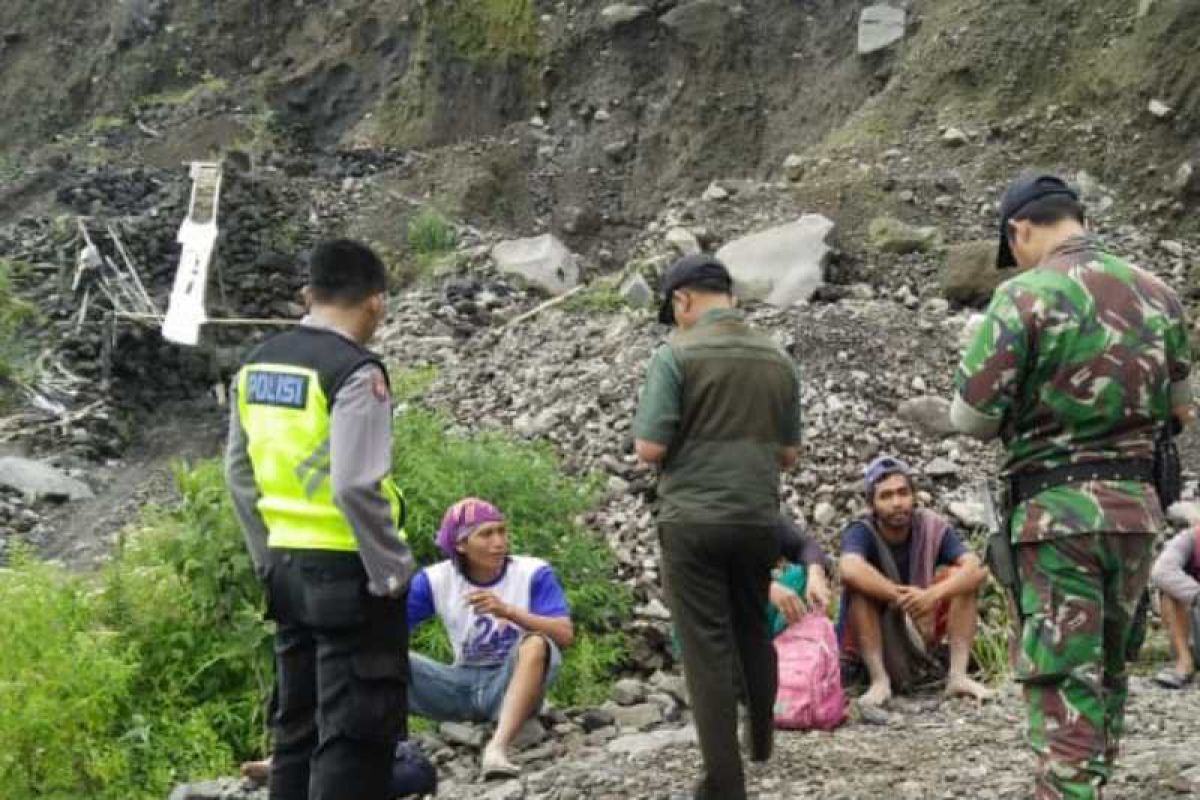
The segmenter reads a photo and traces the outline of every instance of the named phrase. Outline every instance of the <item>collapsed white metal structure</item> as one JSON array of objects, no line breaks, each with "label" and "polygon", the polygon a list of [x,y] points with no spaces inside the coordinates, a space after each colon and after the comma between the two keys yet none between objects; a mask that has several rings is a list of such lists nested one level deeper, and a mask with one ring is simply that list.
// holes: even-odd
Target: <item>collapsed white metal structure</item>
[{"label": "collapsed white metal structure", "polygon": [[177,241],[183,246],[167,310],[161,329],[164,338],[177,344],[195,346],[199,341],[201,326],[208,321],[205,302],[209,267],[218,234],[217,220],[222,171],[221,162],[191,162],[190,175],[193,181],[188,214],[177,233]]}]

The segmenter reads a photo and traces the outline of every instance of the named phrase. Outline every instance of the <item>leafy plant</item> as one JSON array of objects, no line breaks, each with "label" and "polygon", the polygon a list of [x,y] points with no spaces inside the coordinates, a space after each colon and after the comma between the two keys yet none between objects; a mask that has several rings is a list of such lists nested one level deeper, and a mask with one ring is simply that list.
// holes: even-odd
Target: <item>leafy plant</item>
[{"label": "leafy plant", "polygon": [[630,308],[621,295],[614,287],[598,286],[585,289],[567,299],[561,304],[561,308],[566,311],[593,313],[615,313]]},{"label": "leafy plant", "polygon": [[452,224],[439,212],[431,208],[424,208],[409,221],[407,229],[407,239],[410,249],[419,257],[436,257],[452,251],[457,245],[457,234]]}]

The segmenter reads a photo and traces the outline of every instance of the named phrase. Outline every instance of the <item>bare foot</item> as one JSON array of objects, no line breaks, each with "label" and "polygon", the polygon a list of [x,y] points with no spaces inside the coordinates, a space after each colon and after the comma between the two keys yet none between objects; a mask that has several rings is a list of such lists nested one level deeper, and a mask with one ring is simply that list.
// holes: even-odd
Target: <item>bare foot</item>
[{"label": "bare foot", "polygon": [[965,675],[952,675],[948,678],[944,693],[948,697],[969,697],[981,702],[992,699],[995,695],[994,691]]},{"label": "bare foot", "polygon": [[243,762],[241,765],[240,771],[242,776],[258,785],[265,785],[268,781],[271,764],[270,758],[264,760]]},{"label": "bare foot", "polygon": [[863,705],[870,705],[880,707],[886,704],[892,698],[892,690],[889,681],[873,682],[867,692],[860,696],[858,702]]}]

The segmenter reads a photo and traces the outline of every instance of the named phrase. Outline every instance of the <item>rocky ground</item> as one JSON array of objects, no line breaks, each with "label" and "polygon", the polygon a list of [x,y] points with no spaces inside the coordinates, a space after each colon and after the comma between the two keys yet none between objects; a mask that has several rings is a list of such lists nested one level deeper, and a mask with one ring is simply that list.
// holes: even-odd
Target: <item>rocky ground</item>
[{"label": "rocky ground", "polygon": [[[834,732],[777,732],[775,757],[766,765],[750,765],[747,784],[752,798],[772,800],[801,797],[847,800],[887,797],[899,800],[1012,800],[1029,797],[1033,758],[1023,740],[1024,711],[1015,686],[1009,684],[996,701],[979,706],[965,700],[943,701],[939,696],[925,695],[895,700],[885,725],[852,720]],[[616,708],[623,721],[606,725],[605,712],[594,712],[577,723],[557,715],[544,719],[548,726],[565,733],[551,746],[534,735],[518,758],[526,767],[520,780],[482,784],[475,779],[475,752],[483,734],[457,729],[420,737],[427,751],[443,755],[457,741],[464,754],[451,764],[443,762],[439,798],[491,800],[643,800],[689,797],[699,758],[685,709],[679,723],[655,724],[652,730],[639,730],[636,705]],[[1200,710],[1200,696],[1193,688],[1180,693],[1160,689],[1144,678],[1134,678],[1128,720],[1129,731],[1116,776],[1105,796],[1111,800],[1162,800],[1200,796],[1200,771],[1194,754],[1195,720]],[[180,787],[171,800],[262,800],[266,793],[234,779]]]}]

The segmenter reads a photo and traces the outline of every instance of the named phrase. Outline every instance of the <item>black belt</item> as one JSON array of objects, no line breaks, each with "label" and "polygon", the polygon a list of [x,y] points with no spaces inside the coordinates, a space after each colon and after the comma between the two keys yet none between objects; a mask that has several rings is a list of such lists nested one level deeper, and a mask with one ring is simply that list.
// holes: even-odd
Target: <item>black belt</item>
[{"label": "black belt", "polygon": [[1014,507],[1045,490],[1063,485],[1097,481],[1134,481],[1151,484],[1155,482],[1153,461],[1141,459],[1119,459],[1078,463],[1041,471],[1014,474],[1007,476],[1009,506]]}]

